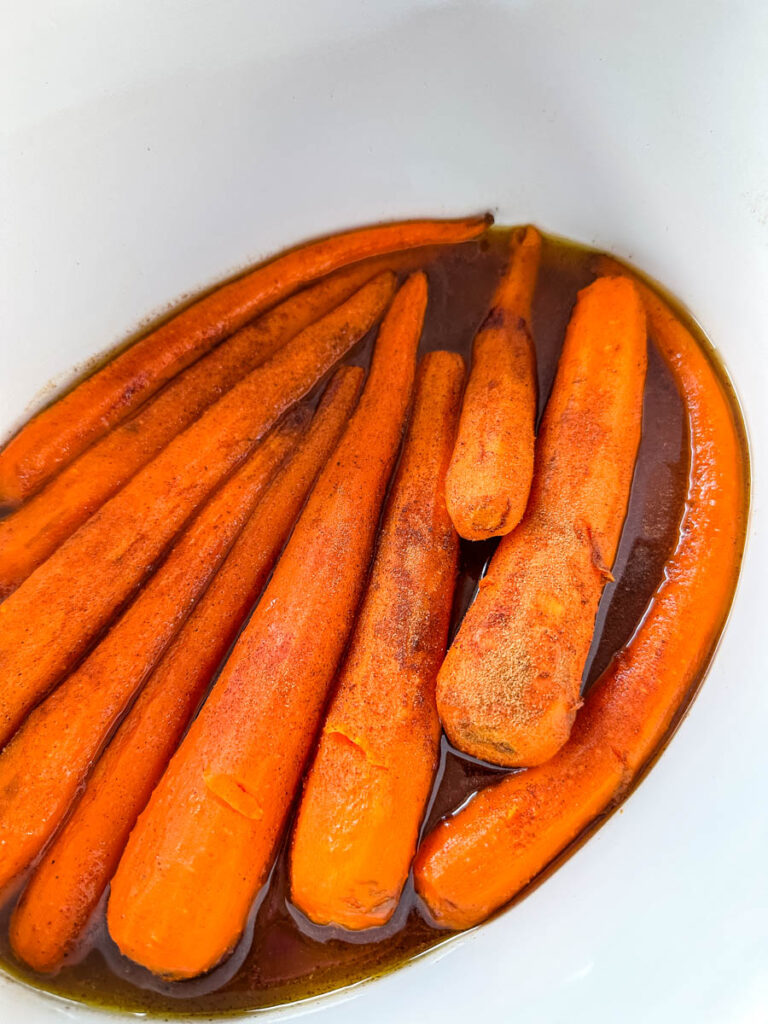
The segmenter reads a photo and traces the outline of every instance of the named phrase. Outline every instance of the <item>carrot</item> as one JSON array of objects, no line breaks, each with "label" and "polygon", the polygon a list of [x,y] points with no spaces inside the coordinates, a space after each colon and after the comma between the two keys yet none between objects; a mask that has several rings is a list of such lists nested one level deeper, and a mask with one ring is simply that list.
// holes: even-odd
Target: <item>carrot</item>
[{"label": "carrot", "polygon": [[427,245],[458,243],[478,236],[493,222],[491,216],[445,221],[424,220],[379,225],[333,235],[294,249],[208,294],[128,348],[26,424],[0,453],[0,504],[16,505],[36,491],[55,473],[116,424],[123,420],[160,386],[245,323],[304,284],[351,263],[377,255]]},{"label": "carrot", "polygon": [[463,405],[455,447],[446,480],[446,496],[449,512],[459,535],[470,540],[480,540],[509,533],[524,515],[533,476],[536,403],[536,379],[535,354],[531,336],[531,307],[543,242],[536,228],[529,227],[512,236],[508,266],[496,290],[490,311],[474,340],[472,366]]},{"label": "carrot", "polygon": [[59,824],[92,763],[119,718],[170,643],[220,565],[269,480],[307,422],[308,410],[299,409],[277,430],[209,501],[171,550],[163,564],[86,660],[30,715],[0,755],[0,891],[32,861]]},{"label": "carrot", "polygon": [[367,386],[338,447],[315,487],[260,602],[211,693],[139,819],[113,879],[107,913],[109,932],[123,953],[158,974],[176,978],[197,976],[221,960],[239,939],[258,888],[264,883],[352,623],[371,555],[381,503],[397,450],[413,384],[415,357],[427,299],[426,277],[415,273],[398,292],[382,325]]},{"label": "carrot", "polygon": [[[691,685],[702,673],[725,622],[735,588],[743,547],[748,502],[745,457],[734,409],[715,368],[695,340],[669,307],[646,285],[633,278],[646,308],[651,336],[675,378],[686,406],[691,454],[691,467],[678,548],[666,566],[663,582],[635,640],[602,684],[593,688],[592,702],[629,770],[635,773],[655,750]],[[629,277],[628,271],[615,261],[603,259],[603,266]]]},{"label": "carrot", "polygon": [[85,648],[137,586],[181,526],[218,483],[250,452],[259,437],[291,405],[306,393],[340,356],[367,332],[383,310],[395,287],[393,274],[381,274],[338,308],[300,334],[292,343],[246,377],[163,450],[0,605],[0,674],[5,682],[0,693],[0,746],[7,740],[32,705],[73,665]]},{"label": "carrot", "polygon": [[306,782],[291,845],[291,900],[314,922],[359,929],[385,924],[395,910],[415,852],[419,828],[437,766],[441,732],[434,700],[434,680],[445,652],[458,560],[458,540],[445,507],[444,482],[458,421],[464,366],[460,355],[436,351],[425,356],[418,373],[414,411],[386,512],[369,584]]},{"label": "carrot", "polygon": [[[482,792],[453,817],[442,822],[424,841],[415,861],[416,887],[438,923],[451,929],[473,926],[510,899],[584,829],[623,795],[663,738],[688,691],[703,671],[725,622],[736,581],[743,544],[747,505],[745,464],[735,415],[719,376],[694,339],[666,305],[646,286],[636,282],[647,311],[651,335],[673,374],[686,404],[692,463],[678,543],[646,615],[629,645],[619,653],[588,695],[569,741],[549,763],[513,776]],[[608,273],[625,273],[617,264],[603,260],[600,266]]]},{"label": "carrot", "polygon": [[129,834],[173,752],[188,721],[262,587],[315,478],[334,447],[357,400],[364,372],[359,367],[341,367],[326,391],[310,429],[269,486],[214,579],[143,688],[130,711],[89,777],[85,791],[33,874],[13,914],[10,935],[15,954],[39,972],[54,971],[75,946],[115,870]]},{"label": "carrot", "polygon": [[508,901],[591,821],[611,800],[624,782],[622,762],[598,739],[583,732],[584,709],[578,717],[571,738],[551,760],[539,766],[509,776],[481,791],[454,815],[443,820],[423,839],[414,862],[414,885],[438,926],[457,930],[475,926]]},{"label": "carrot", "polygon": [[131,477],[236,382],[279,350],[286,342],[343,301],[374,276],[383,260],[346,269],[296,296],[264,315],[259,321],[242,329],[172,381],[134,416],[116,428],[71,463],[27,503],[0,522],[0,598],[11,592]]},{"label": "carrot", "polygon": [[568,738],[578,706],[582,673],[591,642],[598,603],[615,556],[626,511],[641,429],[646,357],[645,317],[634,285],[621,278],[601,278],[581,292],[569,326],[555,382],[538,441],[536,471],[529,507],[519,529],[501,541],[437,679],[437,702],[441,720],[450,740],[461,750],[501,765],[530,766],[548,760]]}]

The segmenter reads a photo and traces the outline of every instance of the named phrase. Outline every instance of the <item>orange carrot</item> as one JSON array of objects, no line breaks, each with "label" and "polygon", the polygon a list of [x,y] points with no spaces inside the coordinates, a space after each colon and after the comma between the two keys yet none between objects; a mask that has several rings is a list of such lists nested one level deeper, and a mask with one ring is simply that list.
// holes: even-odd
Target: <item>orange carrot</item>
[{"label": "orange carrot", "polygon": [[[678,549],[665,567],[664,580],[634,642],[590,696],[605,730],[630,771],[635,773],[654,751],[688,690],[705,667],[724,624],[733,595],[743,549],[748,499],[744,451],[735,412],[719,375],[694,338],[666,304],[647,285],[635,280],[647,312],[651,337],[673,373],[685,403],[690,436],[691,468]],[[620,264],[604,258],[602,264],[611,272],[631,276]]]},{"label": "orange carrot", "polygon": [[[510,777],[482,792],[453,817],[443,821],[424,841],[415,862],[415,885],[439,924],[453,929],[473,926],[510,899],[604,810],[621,797],[663,738],[684,697],[704,669],[725,621],[736,581],[743,546],[747,504],[745,463],[735,414],[719,376],[695,340],[665,304],[645,285],[637,283],[647,312],[651,336],[674,375],[686,405],[690,435],[691,470],[679,540],[648,611],[627,649],[619,653],[588,695],[570,740],[549,763]],[[608,273],[625,272],[611,261],[603,260],[600,266]]]},{"label": "orange carrot", "polygon": [[414,863],[415,886],[437,925],[455,930],[472,927],[508,901],[591,821],[613,798],[625,780],[623,766],[612,750],[583,729],[585,707],[577,718],[570,740],[549,762],[509,776],[481,791],[453,816],[442,820],[422,841]]},{"label": "orange carrot", "polygon": [[489,313],[474,340],[472,366],[463,405],[456,443],[446,481],[446,496],[449,512],[459,535],[470,540],[480,540],[509,533],[522,518],[527,502],[534,470],[534,430],[536,410],[536,381],[535,354],[531,337],[531,307],[541,254],[542,236],[531,226],[512,236],[508,266],[499,284]]},{"label": "orange carrot", "polygon": [[493,220],[488,216],[446,221],[423,220],[380,225],[334,235],[294,249],[203,297],[127,349],[25,425],[0,453],[0,504],[16,505],[41,487],[51,476],[117,423],[123,420],[161,385],[238,328],[303,285],[341,267],[372,256],[427,245],[458,243],[478,236]]},{"label": "orange carrot", "polygon": [[501,765],[530,766],[548,760],[567,741],[578,706],[582,674],[592,637],[599,600],[615,557],[627,506],[641,430],[646,357],[645,315],[635,287],[624,278],[602,278],[581,292],[569,326],[555,383],[538,440],[536,471],[528,510],[518,530],[502,540],[437,678],[437,704],[447,736],[461,750]]},{"label": "orange carrot", "polygon": [[393,294],[394,278],[390,273],[378,276],[337,309],[301,333],[292,343],[246,377],[147,465],[0,605],[0,674],[5,682],[0,694],[0,745],[7,740],[32,705],[66,672],[141,581],[183,523],[213,489],[249,452],[261,434],[320,378],[374,323]]},{"label": "orange carrot", "polygon": [[455,353],[433,352],[425,356],[418,373],[414,411],[386,512],[369,584],[305,787],[293,837],[291,853],[291,897],[294,904],[316,923],[359,929],[385,924],[395,910],[415,852],[419,828],[438,763],[440,728],[434,698],[435,676],[445,653],[458,560],[458,540],[445,506],[444,480],[454,441],[464,375],[464,361]]},{"label": "orange carrot", "polygon": [[357,400],[364,373],[359,367],[339,368],[323,398],[307,434],[269,486],[214,579],[148,681],[91,774],[82,797],[34,873],[14,911],[9,935],[16,955],[38,971],[52,971],[72,951],[113,874],[129,834],[173,752],[186,725],[264,583],[315,478],[335,446]]},{"label": "orange carrot", "polygon": [[65,468],[26,504],[0,522],[0,598],[10,593],[133,475],[235,383],[275,353],[292,337],[334,308],[374,276],[383,260],[346,269],[296,296],[264,315],[259,321],[244,328],[172,381],[134,416],[116,428]]},{"label": "orange carrot", "polygon": [[30,715],[0,755],[0,891],[35,858],[59,824],[93,762],[123,712],[158,661],[220,565],[269,480],[307,422],[308,409],[297,409],[210,500],[172,549],[150,581],[85,661]]},{"label": "orange carrot", "polygon": [[381,503],[396,454],[412,389],[415,359],[427,298],[426,277],[415,273],[398,292],[382,325],[367,386],[338,448],[317,483],[268,586],[207,701],[178,750],[133,831],[112,883],[107,917],[110,933],[123,953],[161,975],[178,978],[196,976],[214,965],[232,949],[242,932],[255,895],[266,877],[352,623],[370,559]]}]

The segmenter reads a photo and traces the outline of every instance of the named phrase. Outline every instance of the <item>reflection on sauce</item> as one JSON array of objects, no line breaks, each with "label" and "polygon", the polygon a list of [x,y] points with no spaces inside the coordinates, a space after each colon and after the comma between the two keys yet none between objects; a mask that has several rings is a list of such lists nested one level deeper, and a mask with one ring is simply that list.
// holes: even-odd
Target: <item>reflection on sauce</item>
[{"label": "reflection on sauce", "polygon": [[[394,968],[446,938],[446,933],[432,928],[420,909],[409,882],[395,917],[384,927],[357,935],[311,924],[289,905],[285,843],[268,884],[261,894],[243,941],[230,959],[207,976],[183,983],[165,983],[121,957],[105,931],[103,906],[96,916],[83,959],[50,978],[41,978],[15,961],[7,942],[8,905],[0,915],[0,959],[8,971],[31,984],[69,998],[130,1011],[204,1015],[273,1006],[348,985]],[[589,686],[633,633],[662,574],[663,565],[675,543],[684,498],[689,459],[682,401],[661,359],[651,345],[646,386],[643,432],[629,509],[614,569],[615,582],[605,587],[584,681]],[[483,240],[428,254],[430,298],[421,349],[448,348],[462,352],[469,363],[471,338],[483,319],[506,252],[506,231],[498,228]],[[566,325],[578,290],[592,280],[592,251],[550,238],[545,243],[541,273],[534,303],[534,331],[538,369],[539,416],[551,389]],[[424,826],[429,827],[483,787],[507,772],[458,753],[443,739],[441,764]],[[452,632],[456,629],[497,542],[462,543],[461,574],[457,589]],[[372,350],[372,338],[368,338],[353,355],[353,361],[367,366]]]}]

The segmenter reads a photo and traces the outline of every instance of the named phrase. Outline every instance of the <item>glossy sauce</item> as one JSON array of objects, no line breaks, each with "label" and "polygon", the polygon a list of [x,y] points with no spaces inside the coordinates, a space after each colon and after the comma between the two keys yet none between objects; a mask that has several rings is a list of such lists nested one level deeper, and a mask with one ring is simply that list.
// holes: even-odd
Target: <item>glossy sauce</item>
[{"label": "glossy sauce", "polygon": [[[121,957],[107,935],[101,906],[78,963],[67,965],[55,977],[41,978],[16,961],[8,946],[7,927],[10,905],[0,914],[0,959],[8,972],[29,983],[68,998],[130,1011],[205,1015],[274,1006],[342,987],[391,970],[451,936],[430,926],[409,883],[397,912],[386,927],[358,934],[313,925],[289,904],[285,843],[268,883],[259,898],[243,941],[226,963],[202,978],[180,983],[165,983]],[[689,455],[683,405],[672,378],[651,344],[645,395],[643,432],[628,513],[614,569],[615,582],[606,585],[598,615],[596,633],[585,672],[585,688],[605,669],[613,654],[629,640],[661,578],[663,564],[676,543],[686,487]],[[471,338],[483,319],[503,263],[508,232],[497,228],[483,241],[425,253],[431,295],[421,349],[449,348],[461,352],[469,362]],[[547,237],[534,305],[533,330],[537,355],[540,417],[552,385],[566,325],[578,291],[593,279],[593,251]],[[424,826],[425,830],[486,784],[508,773],[457,753],[444,739],[440,766]],[[455,632],[496,543],[463,544],[452,628]],[[367,366],[374,338],[368,337],[349,360]]]}]

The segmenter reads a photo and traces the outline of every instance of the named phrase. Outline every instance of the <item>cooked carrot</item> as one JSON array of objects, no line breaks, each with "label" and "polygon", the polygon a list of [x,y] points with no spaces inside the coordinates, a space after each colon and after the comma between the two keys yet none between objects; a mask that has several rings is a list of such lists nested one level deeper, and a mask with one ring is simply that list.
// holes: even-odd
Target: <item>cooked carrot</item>
[{"label": "cooked carrot", "polygon": [[414,878],[417,891],[426,904],[436,924],[444,928],[463,929],[479,923],[497,908],[507,902],[593,819],[611,801],[624,780],[623,766],[612,750],[583,730],[585,707],[577,718],[570,740],[552,759],[542,765],[511,775],[483,790],[453,816],[443,820],[422,840],[414,864]]},{"label": "cooked carrot", "polygon": [[412,388],[416,350],[427,300],[426,277],[415,273],[398,292],[382,325],[367,386],[339,446],[317,483],[268,586],[211,693],[139,819],[113,879],[107,915],[110,933],[123,953],[158,974],[178,978],[195,976],[213,966],[232,949],[242,932],[255,895],[264,883],[350,629],[369,563],[384,491],[395,459]]},{"label": "cooked carrot", "polygon": [[455,353],[433,352],[425,356],[418,373],[414,410],[386,511],[371,577],[302,797],[291,848],[291,899],[314,922],[359,929],[385,924],[395,910],[415,852],[418,832],[437,766],[441,732],[434,700],[435,677],[445,652],[458,560],[458,539],[446,509],[444,491],[445,474],[455,438],[464,373],[463,359]]},{"label": "cooked carrot", "polygon": [[58,825],[116,722],[173,639],[215,573],[271,477],[307,422],[309,410],[297,409],[211,499],[185,531],[151,579],[91,654],[26,720],[0,755],[0,891],[35,858]]},{"label": "cooked carrot", "polygon": [[[719,375],[692,335],[669,308],[648,286],[634,279],[646,309],[651,337],[670,368],[685,402],[690,438],[691,468],[678,549],[665,567],[663,582],[635,640],[589,697],[606,733],[631,772],[636,772],[654,751],[689,688],[703,670],[726,619],[739,570],[748,502],[744,453],[734,411]],[[615,261],[602,258],[608,273],[630,274]]]},{"label": "cooked carrot", "polygon": [[13,914],[9,935],[16,955],[38,971],[52,971],[72,951],[113,874],[129,834],[173,752],[186,725],[264,583],[315,478],[335,446],[357,400],[364,373],[359,367],[339,368],[324,396],[308,432],[269,486],[214,579],[140,693],[133,707],[99,760],[78,803],[31,878]]},{"label": "cooked carrot", "polygon": [[[735,415],[716,371],[685,327],[651,290],[637,283],[647,312],[651,336],[673,373],[686,405],[692,462],[686,501],[677,547],[666,566],[663,579],[636,634],[590,691],[569,741],[549,763],[510,777],[482,792],[453,817],[443,821],[424,841],[415,862],[415,885],[438,923],[447,928],[464,928],[476,924],[514,895],[624,792],[662,739],[686,694],[704,668],[727,616],[742,552],[747,503],[744,460]],[[625,272],[617,265],[604,260],[600,266],[608,273]]]},{"label": "cooked carrot", "polygon": [[12,591],[120,487],[211,404],[249,372],[270,357],[290,339],[338,305],[374,276],[383,261],[379,260],[343,270],[276,307],[252,325],[248,325],[170,382],[157,396],[149,401],[137,414],[113,430],[54,477],[44,489],[0,523],[0,599]]},{"label": "cooked carrot", "polygon": [[238,328],[303,285],[341,267],[380,254],[422,246],[463,242],[481,234],[493,220],[488,216],[445,221],[423,220],[380,225],[334,235],[294,249],[205,296],[127,349],[25,425],[0,453],[0,504],[16,505],[40,488],[55,473],[158,390],[161,385]]},{"label": "cooked carrot", "polygon": [[463,751],[501,765],[530,766],[548,760],[568,739],[579,702],[581,679],[591,640],[600,596],[613,563],[627,507],[641,429],[646,357],[645,317],[637,291],[625,278],[601,278],[581,292],[566,336],[555,383],[538,440],[536,470],[528,510],[519,528],[502,540],[437,678],[437,700],[441,721],[451,741]]},{"label": "cooked carrot", "polygon": [[218,483],[249,453],[262,433],[299,398],[373,325],[392,295],[395,279],[390,273],[379,275],[342,305],[300,334],[293,342],[237,384],[130,481],[0,605],[0,675],[5,683],[0,691],[0,745],[7,740],[32,705],[64,674],[137,586],[181,526]]},{"label": "cooked carrot", "polygon": [[446,498],[449,512],[459,535],[472,541],[508,534],[524,515],[533,476],[536,404],[536,377],[535,354],[531,336],[531,307],[543,242],[536,228],[530,227],[512,236],[508,265],[494,295],[491,309],[474,340],[472,366],[464,400],[456,443],[446,481]]}]

